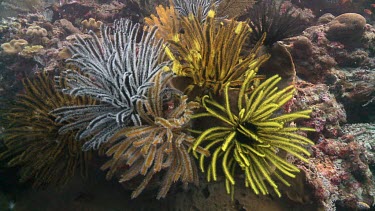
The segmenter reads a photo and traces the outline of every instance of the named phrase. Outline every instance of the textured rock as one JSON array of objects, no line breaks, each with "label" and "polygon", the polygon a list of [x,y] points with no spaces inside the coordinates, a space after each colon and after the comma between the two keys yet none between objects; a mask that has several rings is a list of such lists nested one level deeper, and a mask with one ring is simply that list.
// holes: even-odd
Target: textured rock
[{"label": "textured rock", "polygon": [[325,24],[330,22],[336,17],[330,13],[327,13],[325,14],[320,17],[319,16],[318,23],[319,24]]},{"label": "textured rock", "polygon": [[365,30],[366,20],[364,17],[359,14],[355,13],[346,13],[338,16],[330,22],[328,23],[327,38],[332,41],[337,41],[341,42],[345,44],[352,44],[350,45],[357,44],[359,44],[354,42],[359,42]]}]

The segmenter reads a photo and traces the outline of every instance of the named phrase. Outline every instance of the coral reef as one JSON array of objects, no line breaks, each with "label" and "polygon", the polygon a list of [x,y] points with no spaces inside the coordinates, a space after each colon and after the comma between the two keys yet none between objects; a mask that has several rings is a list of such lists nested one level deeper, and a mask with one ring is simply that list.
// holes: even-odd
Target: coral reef
[{"label": "coral reef", "polygon": [[308,0],[292,0],[291,2],[299,7],[308,8],[312,9],[315,15],[320,16],[326,13],[331,13],[334,15],[340,15],[344,13],[352,13],[352,12],[364,14],[363,8],[368,8],[368,2],[370,1],[364,0],[359,0],[355,1],[349,0],[317,0],[313,2]]},{"label": "coral reef", "polygon": [[31,58],[33,57],[37,54],[41,52],[44,48],[42,45],[33,45],[31,46],[27,46],[18,54],[21,56],[27,58]]},{"label": "coral reef", "polygon": [[[142,22],[143,18],[148,16],[154,13],[155,8],[159,3],[153,4],[154,3],[149,4],[147,0],[133,1],[115,1],[117,0],[101,3],[96,2],[98,1],[90,1],[86,0],[84,1],[68,1],[63,4],[54,4],[48,8],[51,14],[51,18],[52,22],[57,21],[55,20],[65,19],[75,24],[75,25],[79,25],[83,20],[93,18],[100,21],[104,23],[110,23],[114,22],[114,20],[122,18],[127,18],[135,22]],[[159,1],[164,3],[159,4],[165,5],[165,1],[161,0]]]},{"label": "coral reef", "polygon": [[329,90],[328,86],[324,84],[314,84],[308,83],[301,81],[297,81],[296,85],[298,94],[293,99],[289,109],[293,110],[298,109],[312,109],[311,119],[305,120],[303,124],[314,129],[321,135],[314,138],[317,143],[325,137],[328,138],[334,138],[339,136],[343,134],[341,127],[341,125],[347,121],[346,113],[344,108],[342,104],[338,103],[335,97]]},{"label": "coral reef", "polygon": [[317,22],[319,25],[324,24],[326,24],[332,21],[335,17],[335,16],[330,13],[326,13],[319,17]]},{"label": "coral reef", "polygon": [[2,52],[5,54],[10,56],[17,55],[18,55],[25,58],[31,58],[38,53],[44,48],[42,45],[34,45],[28,46],[27,47],[28,43],[26,40],[22,39],[18,39],[16,40],[14,39],[9,42],[1,44]]},{"label": "coral reef", "polygon": [[375,74],[373,71],[361,69],[357,70],[342,71],[345,77],[337,82],[334,87],[331,88],[333,92],[337,95],[337,99],[343,103],[347,111],[347,114],[350,119],[352,123],[359,122],[372,122],[375,118],[374,109],[375,85]]},{"label": "coral reef", "polygon": [[[332,68],[337,64],[336,60],[330,55],[327,49],[317,46],[328,42],[326,38],[322,29],[317,26],[314,26],[305,30],[305,32],[310,33],[309,36],[299,36],[291,38],[292,41],[290,45],[289,44],[291,54],[293,58],[296,67],[296,71],[299,76],[303,79],[313,83],[318,83],[324,81],[325,73]],[[336,50],[341,48],[338,44]]]},{"label": "coral reef", "polygon": [[17,1],[11,0],[2,0],[0,3],[0,18],[3,18],[9,16],[16,16],[21,13],[21,14],[34,13],[42,11],[43,7],[46,3],[48,1],[42,0],[15,0]]},{"label": "coral reef", "polygon": [[[159,5],[163,5],[165,6],[169,3],[173,1],[174,0],[134,0],[135,5],[134,6],[140,10],[141,10],[145,17],[155,13],[155,7]],[[129,14],[129,13],[130,12],[126,13]]]},{"label": "coral reef", "polygon": [[[355,71],[362,71],[369,70],[374,67],[374,59],[372,56],[372,46],[374,41],[371,37],[374,31],[373,27],[368,25],[364,25],[364,19],[357,14],[343,14],[341,17],[353,16],[358,18],[352,21],[354,25],[339,24],[335,18],[330,23],[310,27],[304,31],[302,36],[294,37],[285,42],[292,55],[296,69],[297,74],[303,79],[313,83],[321,83],[325,82],[331,85],[335,84],[339,81],[346,84],[345,74]],[[345,37],[357,37],[355,41],[344,40],[340,40],[339,36],[332,37],[328,37],[328,31],[334,29],[346,31],[351,34]],[[368,71],[367,78],[363,82],[371,84],[372,71]],[[358,70],[349,69],[347,68],[355,68]],[[359,29],[354,30],[355,26]],[[348,45],[347,41],[351,43]]]},{"label": "coral reef", "polygon": [[346,130],[347,125],[341,126],[346,122],[372,122],[374,119],[373,115],[374,81],[373,63],[374,59],[371,50],[374,30],[361,15],[349,13],[334,17],[331,13],[321,17],[317,25],[306,29],[301,36],[293,37],[284,42],[291,52],[298,76],[312,83],[297,81],[297,87],[298,93],[293,101],[291,109],[295,106],[299,109],[312,108],[311,119],[304,121],[302,125],[314,127],[318,133],[309,134],[317,144],[313,148],[313,153],[308,165],[296,164],[305,173],[307,185],[305,188],[313,188],[313,199],[322,205],[325,210],[346,209],[371,209],[374,205],[374,177],[371,168],[373,161],[373,156],[368,149],[370,141],[359,141],[352,135],[354,131]]},{"label": "coral reef", "polygon": [[30,37],[30,43],[37,44],[41,44],[47,41],[44,39],[49,39],[45,37],[47,37],[48,33],[46,29],[41,27],[37,25],[33,25],[28,27],[25,34]]},{"label": "coral reef", "polygon": [[354,210],[364,208],[369,209],[375,202],[374,180],[373,175],[369,168],[369,163],[373,163],[373,157],[368,157],[363,143],[358,143],[352,135],[349,133],[336,140],[330,139],[326,139],[313,147],[314,158],[309,160],[309,164],[304,166],[299,166],[306,175],[309,186],[311,186],[314,192],[313,194],[318,201],[323,204],[326,210],[335,210],[335,207],[339,208],[343,207]]},{"label": "coral reef", "polygon": [[2,23],[5,27],[1,34],[2,51],[2,55],[0,58],[0,62],[2,65],[1,78],[5,79],[1,84],[2,88],[4,91],[2,95],[10,98],[14,98],[15,94],[22,86],[22,79],[33,74],[45,67],[47,71],[54,71],[62,68],[65,64],[57,61],[58,49],[64,46],[60,40],[66,38],[61,33],[62,29],[58,29],[46,20],[43,16],[35,14],[31,14],[17,18],[2,19]]},{"label": "coral reef", "polygon": [[340,139],[344,139],[346,142],[355,140],[359,145],[363,146],[366,150],[365,155],[367,159],[370,166],[370,169],[373,173],[375,170],[375,138],[375,125],[373,124],[365,123],[362,123],[358,124],[347,124],[342,127],[343,131],[345,135]]},{"label": "coral reef", "polygon": [[[375,35],[373,5],[366,1],[305,1],[277,1],[263,6],[269,9],[260,11],[258,7],[268,1],[241,0],[199,1],[201,7],[193,7],[193,1],[151,0],[89,0],[48,2],[39,7],[41,0],[15,1],[3,0],[0,6],[0,14],[17,11],[17,17],[3,18],[0,23],[0,110],[1,132],[0,149],[3,153],[7,144],[9,148],[0,163],[1,189],[7,196],[8,204],[17,209],[42,209],[89,210],[127,209],[256,210],[359,210],[374,209],[374,169],[375,71]],[[93,175],[93,182],[82,183],[79,175],[73,177],[72,170],[83,154],[92,155],[91,151],[79,151],[83,143],[85,150],[100,148],[98,158],[85,160],[82,170],[85,175],[87,165],[92,166],[88,175]],[[256,29],[257,17],[242,21],[232,17],[246,18],[258,8],[259,16],[267,14],[268,28]],[[32,191],[27,184],[44,187],[50,183],[67,184],[61,194],[49,188],[43,191]],[[21,186],[30,194],[23,198],[15,189],[19,188],[15,181],[18,168],[22,179],[31,181]],[[41,136],[55,137],[35,140],[36,128],[46,124],[50,123]],[[267,115],[263,120],[248,118],[243,122],[241,116]],[[73,104],[56,106],[52,101],[68,100]],[[11,137],[22,129],[22,143]],[[83,102],[81,98],[96,98],[96,105]],[[12,159],[16,167],[6,169],[2,166]],[[43,96],[34,101],[27,98],[39,94]],[[51,79],[57,75],[57,89]],[[226,128],[221,133],[211,128]],[[294,22],[300,23],[294,28],[288,24]],[[255,42],[249,43],[252,36],[257,36]],[[23,123],[19,111],[25,113]],[[122,17],[128,21],[113,21]],[[36,7],[27,7],[33,1]],[[46,153],[37,154],[37,148]],[[58,167],[45,169],[51,164]],[[28,204],[32,197],[36,203]],[[279,97],[271,97],[284,91]]]},{"label": "coral reef", "polygon": [[31,37],[38,36],[43,37],[47,36],[47,30],[39,26],[35,25],[33,26],[31,26],[27,28],[26,35],[33,36]]}]

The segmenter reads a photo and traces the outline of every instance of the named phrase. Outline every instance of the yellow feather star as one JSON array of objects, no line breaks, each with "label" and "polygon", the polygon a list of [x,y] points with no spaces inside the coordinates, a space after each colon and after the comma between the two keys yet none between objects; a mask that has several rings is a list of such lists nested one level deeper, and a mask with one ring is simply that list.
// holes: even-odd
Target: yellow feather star
[{"label": "yellow feather star", "polygon": [[294,178],[299,169],[295,166],[284,159],[283,156],[286,152],[296,157],[305,162],[309,162],[303,155],[309,156],[311,154],[304,148],[314,142],[303,136],[294,132],[298,131],[315,131],[310,128],[290,126],[288,123],[299,118],[309,118],[310,110],[305,110],[287,114],[277,115],[276,112],[288,101],[292,98],[295,90],[292,85],[278,91],[277,84],[281,79],[278,75],[273,76],[262,83],[254,89],[251,88],[253,84],[251,83],[256,75],[256,71],[249,71],[238,93],[238,100],[236,106],[231,106],[229,96],[230,82],[226,83],[224,87],[224,106],[220,104],[206,95],[202,99],[203,106],[207,112],[194,115],[195,118],[210,116],[217,119],[223,123],[218,126],[210,128],[201,133],[193,146],[193,150],[201,147],[212,152],[208,166],[209,167],[205,167],[206,156],[200,154],[200,167],[202,171],[207,173],[207,179],[216,181],[218,172],[218,160],[221,159],[221,167],[226,179],[226,188],[228,193],[233,193],[233,189],[236,182],[235,176],[235,172],[238,167],[242,170],[245,176],[245,185],[249,187],[257,194],[268,194],[268,186],[272,187],[278,196],[281,196],[278,186],[272,176],[276,178],[289,187],[291,185],[281,176],[284,175]]},{"label": "yellow feather star", "polygon": [[269,57],[269,55],[258,56],[264,37],[258,42],[248,55],[242,56],[241,54],[245,41],[249,35],[250,30],[246,22],[238,22],[231,20],[224,24],[217,24],[217,20],[215,20],[215,10],[209,10],[207,18],[202,24],[198,17],[191,14],[186,17],[179,17],[173,12],[168,18],[166,14],[168,10],[159,5],[158,10],[158,17],[154,16],[145,19],[146,23],[151,26],[155,25],[159,27],[158,32],[159,36],[163,37],[168,43],[165,48],[166,54],[173,63],[172,70],[176,75],[189,78],[193,81],[184,90],[187,95],[196,89],[201,93],[208,92],[215,94],[222,92],[223,85],[230,81],[232,86],[238,86],[242,83],[244,73],[249,70],[257,70]]},{"label": "yellow feather star", "polygon": [[179,36],[180,24],[179,20],[178,15],[173,6],[169,7],[165,7],[161,5],[160,5],[156,7],[156,10],[157,16],[152,14],[150,17],[146,17],[144,21],[146,22],[144,23],[150,27],[148,28],[152,28],[153,26],[157,26],[158,28],[156,35],[157,38],[165,40],[172,40],[178,42],[179,40]]}]

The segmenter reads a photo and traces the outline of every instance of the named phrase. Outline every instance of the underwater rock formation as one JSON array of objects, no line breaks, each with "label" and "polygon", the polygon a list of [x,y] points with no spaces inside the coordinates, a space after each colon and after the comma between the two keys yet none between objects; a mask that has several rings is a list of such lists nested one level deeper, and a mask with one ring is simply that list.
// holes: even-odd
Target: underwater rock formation
[{"label": "underwater rock formation", "polygon": [[349,46],[354,47],[360,44],[363,34],[365,30],[366,20],[363,16],[355,13],[346,13],[341,15],[340,15],[335,18],[327,24],[328,28],[326,34],[327,38],[331,41],[336,41],[340,42],[346,46],[351,45]]},{"label": "underwater rock formation", "polygon": [[375,183],[373,178],[373,174],[369,168],[369,164],[373,163],[373,159],[367,157],[365,148],[363,144],[359,143],[353,138],[349,138],[349,134],[336,139],[325,139],[313,147],[313,156],[308,165],[299,166],[306,175],[309,186],[312,188],[315,199],[324,206],[325,210],[335,210],[335,207],[339,208],[344,207],[348,209],[360,209],[367,206],[368,210],[375,201]]},{"label": "underwater rock formation", "polygon": [[44,6],[47,2],[47,0],[3,0],[1,1],[0,2],[0,18],[4,18],[10,16],[16,16],[19,14],[35,13],[40,12],[43,10]]},{"label": "underwater rock formation", "polygon": [[324,84],[313,84],[302,81],[297,81],[296,85],[297,89],[297,94],[294,98],[289,109],[293,110],[300,109],[312,109],[313,111],[311,115],[312,118],[303,122],[304,125],[314,128],[321,136],[314,137],[314,141],[319,143],[319,141],[325,138],[335,138],[342,135],[341,125],[347,121],[346,113],[344,109],[343,105],[338,102],[335,97],[329,90],[328,86]]}]

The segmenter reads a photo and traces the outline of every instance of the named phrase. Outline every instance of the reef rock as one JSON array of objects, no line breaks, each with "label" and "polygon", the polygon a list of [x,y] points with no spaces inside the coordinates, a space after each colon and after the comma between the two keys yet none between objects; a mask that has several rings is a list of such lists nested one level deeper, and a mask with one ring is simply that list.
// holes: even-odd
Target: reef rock
[{"label": "reef rock", "polygon": [[327,38],[332,41],[338,41],[348,45],[353,45],[356,44],[356,45],[360,44],[355,42],[359,42],[365,30],[366,20],[362,15],[354,13],[346,13],[338,16],[330,22],[328,23]]},{"label": "reef rock", "polygon": [[335,17],[335,16],[330,13],[327,13],[325,14],[320,17],[319,16],[318,23],[319,24],[326,24],[332,21]]}]

